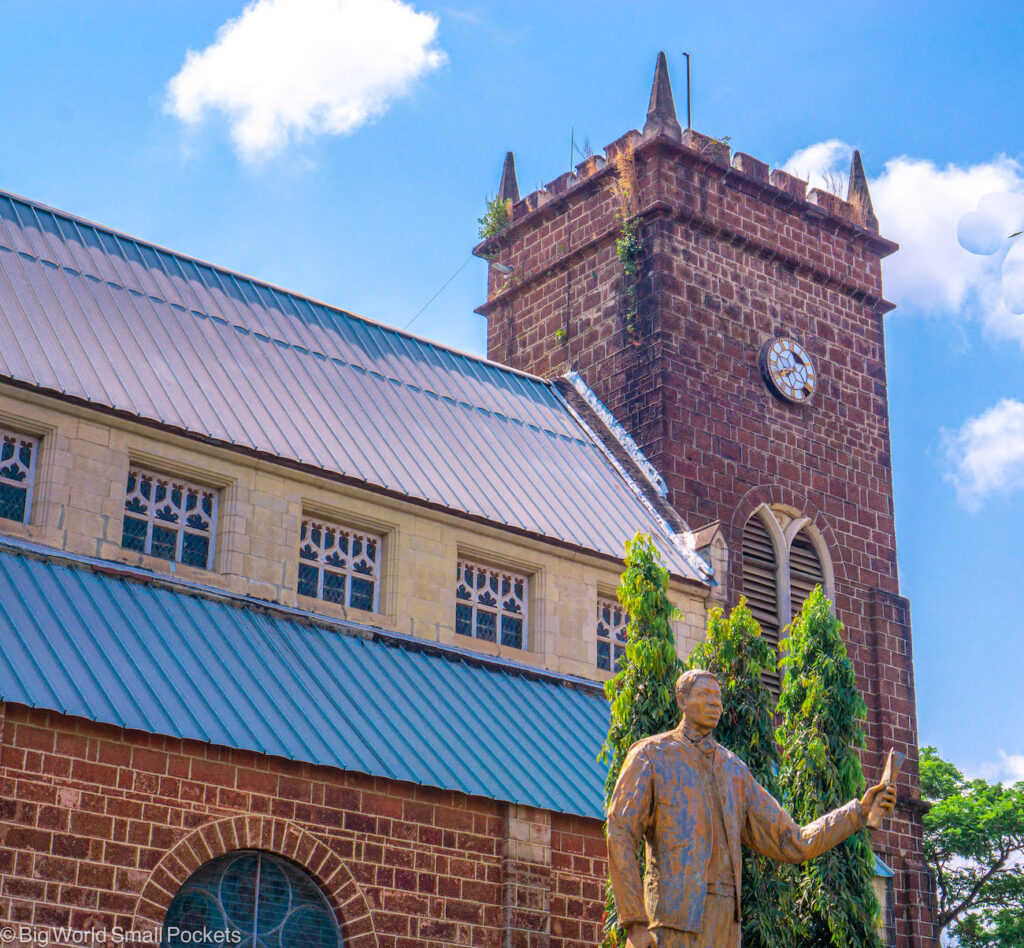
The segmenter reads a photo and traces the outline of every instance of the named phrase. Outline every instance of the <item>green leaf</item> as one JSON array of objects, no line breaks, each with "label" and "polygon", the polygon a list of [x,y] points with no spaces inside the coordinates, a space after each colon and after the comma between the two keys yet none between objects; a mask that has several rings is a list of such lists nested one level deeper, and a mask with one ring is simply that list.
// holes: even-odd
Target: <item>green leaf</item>
[{"label": "green leaf", "polygon": [[919,763],[922,795],[931,805],[924,817],[924,855],[937,882],[937,897],[940,921],[946,932],[966,948],[987,948],[997,946],[1024,947],[1024,781],[1008,786],[967,779],[954,765],[940,758],[934,747],[921,748]]}]

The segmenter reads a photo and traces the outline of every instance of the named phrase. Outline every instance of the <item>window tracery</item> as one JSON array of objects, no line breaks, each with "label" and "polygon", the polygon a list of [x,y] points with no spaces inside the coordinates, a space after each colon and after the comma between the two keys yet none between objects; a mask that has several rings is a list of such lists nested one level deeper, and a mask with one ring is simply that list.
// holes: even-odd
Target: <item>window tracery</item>
[{"label": "window tracery", "polygon": [[329,903],[314,881],[298,867],[277,856],[257,851],[236,851],[217,858],[200,867],[182,886],[169,906],[164,926],[163,948],[176,948],[211,943],[257,946],[264,948],[342,948],[343,942],[339,926]]},{"label": "window tracery", "polygon": [[131,468],[128,474],[121,545],[125,548],[171,561],[211,570],[213,564],[218,498],[218,491],[177,478],[137,468]]},{"label": "window tracery", "polygon": [[618,667],[620,661],[625,654],[627,638],[626,629],[629,619],[629,615],[617,600],[599,597],[597,601],[597,668],[610,671]]},{"label": "window tracery", "polygon": [[455,630],[457,634],[520,649],[525,648],[526,630],[527,578],[507,571],[494,569],[459,559],[457,564],[456,587],[456,617]]},{"label": "window tracery", "polygon": [[34,485],[39,442],[36,438],[0,429],[0,518],[26,523],[30,522],[32,497]]},{"label": "window tracery", "polygon": [[379,611],[380,566],[381,537],[346,526],[317,519],[303,518],[300,531],[298,590],[299,594],[367,611]]}]

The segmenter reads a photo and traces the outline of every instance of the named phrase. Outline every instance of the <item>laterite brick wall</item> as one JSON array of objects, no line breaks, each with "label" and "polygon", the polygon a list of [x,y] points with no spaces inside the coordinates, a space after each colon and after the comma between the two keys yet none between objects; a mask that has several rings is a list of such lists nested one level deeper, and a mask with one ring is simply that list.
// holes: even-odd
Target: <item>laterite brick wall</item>
[{"label": "laterite brick wall", "polygon": [[[595,157],[514,206],[509,228],[482,248],[494,262],[513,267],[511,275],[490,267],[488,302],[479,309],[489,318],[489,357],[550,377],[574,367],[634,437],[669,485],[671,502],[693,528],[718,520],[731,553],[727,580],[730,603],[742,595],[741,556],[743,524],[760,503],[781,504],[811,518],[828,545],[835,570],[836,612],[845,625],[848,650],[868,707],[868,750],[862,755],[868,779],[879,777],[889,746],[908,754],[893,829],[875,840],[876,849],[896,871],[898,946],[933,945],[929,886],[923,861],[914,683],[908,601],[899,596],[891,471],[883,316],[891,307],[882,296],[880,260],[896,247],[861,226],[856,208],[753,159],[696,133],[686,132],[682,144],[630,133],[606,148],[606,159]],[[809,405],[791,406],[772,396],[759,374],[758,352],[776,334],[792,335],[807,349],[818,370],[818,389]],[[624,149],[633,153],[644,255],[633,318],[615,243],[621,224],[612,188],[616,155]]]},{"label": "laterite brick wall", "polygon": [[601,822],[217,747],[134,732],[16,705],[0,707],[0,925],[146,931],[160,923],[177,888],[204,862],[234,849],[262,849],[295,861],[315,879],[336,911],[347,948],[468,945],[492,948],[580,948],[598,943],[606,865]]}]

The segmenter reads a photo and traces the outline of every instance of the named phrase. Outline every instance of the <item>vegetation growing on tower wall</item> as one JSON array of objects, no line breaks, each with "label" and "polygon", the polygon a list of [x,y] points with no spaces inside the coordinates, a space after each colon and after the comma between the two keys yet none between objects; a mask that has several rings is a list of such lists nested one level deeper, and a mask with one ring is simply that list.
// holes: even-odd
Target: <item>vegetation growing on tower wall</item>
[{"label": "vegetation growing on tower wall", "polygon": [[478,234],[481,241],[486,240],[500,233],[508,224],[510,220],[512,201],[502,199],[499,194],[494,197],[487,199],[484,215],[478,219]]},{"label": "vegetation growing on tower wall", "polygon": [[638,286],[641,276],[644,248],[644,242],[641,229],[642,221],[637,215],[639,210],[639,186],[636,174],[634,152],[632,148],[624,148],[616,154],[613,160],[614,174],[610,191],[616,206],[615,217],[619,224],[616,240],[616,254],[623,268],[625,303],[624,317],[627,333],[635,333],[638,313]]}]

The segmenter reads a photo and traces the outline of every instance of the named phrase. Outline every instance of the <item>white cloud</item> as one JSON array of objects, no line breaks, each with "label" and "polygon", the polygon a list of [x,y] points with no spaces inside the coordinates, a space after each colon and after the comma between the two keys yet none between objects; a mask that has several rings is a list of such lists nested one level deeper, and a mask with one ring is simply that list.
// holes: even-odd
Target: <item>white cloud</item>
[{"label": "white cloud", "polygon": [[1024,229],[1024,193],[1018,194],[1003,191],[985,195],[979,200],[977,208],[964,215],[958,224],[958,238],[961,245],[971,253],[982,255],[991,255],[1003,249],[1012,234]]},{"label": "white cloud", "polygon": [[254,0],[235,18],[220,26],[214,43],[201,52],[188,51],[183,67],[168,83],[166,110],[187,124],[196,124],[210,111],[221,111],[228,118],[235,147],[243,159],[251,161],[275,155],[292,141],[316,134],[346,134],[385,112],[393,99],[405,93],[416,79],[446,63],[446,54],[436,46],[438,18],[397,0]]},{"label": "white cloud", "polygon": [[984,763],[978,766],[976,776],[989,782],[998,782],[1008,785],[1024,780],[1024,754],[1008,754],[1001,748],[998,753],[1000,758],[996,761]]},{"label": "white cloud", "polygon": [[993,494],[1005,493],[1024,486],[1024,403],[1011,399],[1004,399],[978,416],[970,419],[956,432],[945,432],[946,456],[950,468],[946,478],[955,485],[959,501],[970,510],[977,510],[985,498]]},{"label": "white cloud", "polygon": [[845,196],[853,147],[837,139],[832,139],[824,142],[814,144],[794,153],[783,166],[783,170],[808,182],[810,187],[828,190],[830,183],[841,185],[843,195]]},{"label": "white cloud", "polygon": [[[886,296],[905,310],[937,315],[980,316],[987,330],[998,336],[1014,338],[1024,346],[1024,238],[1006,239],[1012,231],[1022,229],[1024,220],[1016,220],[1024,208],[1024,166],[1005,155],[970,166],[948,165],[941,167],[930,161],[902,156],[887,161],[881,174],[868,182],[883,234],[900,243],[901,249],[883,262]],[[822,187],[829,181],[845,180],[853,147],[833,138],[795,153],[783,168],[810,180],[812,186]]]},{"label": "white cloud", "polygon": [[886,261],[884,273],[887,293],[899,305],[934,313],[976,313],[997,334],[1012,335],[1024,343],[1024,319],[1017,326],[1002,301],[1001,284],[1002,255],[982,256],[966,251],[959,238],[961,220],[976,209],[984,197],[995,192],[1024,194],[1024,168],[1004,155],[969,167],[950,165],[940,168],[930,161],[901,157],[888,161],[881,176],[870,183],[875,209],[885,234],[901,244],[901,250]]}]

